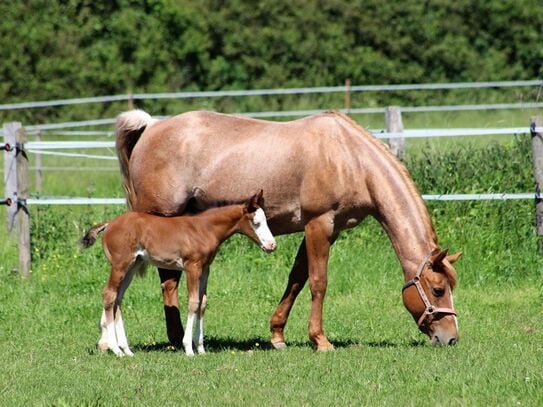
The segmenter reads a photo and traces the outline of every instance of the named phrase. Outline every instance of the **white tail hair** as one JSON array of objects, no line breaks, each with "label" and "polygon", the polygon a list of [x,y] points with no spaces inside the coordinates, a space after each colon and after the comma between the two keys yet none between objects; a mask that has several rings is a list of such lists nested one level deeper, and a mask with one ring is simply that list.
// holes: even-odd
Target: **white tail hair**
[{"label": "white tail hair", "polygon": [[132,131],[137,130],[143,127],[148,127],[153,124],[158,120],[153,118],[148,113],[142,110],[138,109],[128,111],[124,112],[119,115],[116,122],[117,131]]},{"label": "white tail hair", "polygon": [[116,150],[119,161],[123,181],[123,185],[126,192],[128,207],[132,208],[135,201],[135,197],[131,180],[129,174],[129,161],[132,151],[145,129],[151,126],[159,120],[153,118],[146,112],[142,110],[137,109],[121,113],[117,118],[116,125]]}]

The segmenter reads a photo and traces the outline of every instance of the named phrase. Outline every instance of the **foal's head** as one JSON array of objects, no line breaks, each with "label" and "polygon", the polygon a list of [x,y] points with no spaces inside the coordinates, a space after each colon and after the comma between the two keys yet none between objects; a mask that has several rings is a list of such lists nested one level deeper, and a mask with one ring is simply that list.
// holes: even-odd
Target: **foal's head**
[{"label": "foal's head", "polygon": [[403,291],[403,302],[417,323],[420,330],[428,336],[434,345],[454,345],[458,340],[458,324],[453,302],[452,291],[456,283],[456,272],[452,264],[460,257],[461,253],[447,256],[447,250],[436,250],[429,255],[420,266],[416,276],[405,284]]},{"label": "foal's head", "polygon": [[268,227],[266,217],[264,212],[260,205],[262,198],[263,192],[261,189],[260,192],[249,198],[243,205],[243,215],[239,222],[239,226],[240,232],[244,234],[250,238],[266,252],[269,253],[275,250],[276,246],[276,242],[274,237]]}]

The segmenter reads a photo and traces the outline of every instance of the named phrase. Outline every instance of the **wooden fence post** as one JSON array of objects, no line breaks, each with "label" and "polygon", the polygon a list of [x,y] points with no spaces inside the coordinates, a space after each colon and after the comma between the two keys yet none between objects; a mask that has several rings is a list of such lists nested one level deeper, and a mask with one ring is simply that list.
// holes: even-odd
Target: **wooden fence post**
[{"label": "wooden fence post", "polygon": [[[385,111],[385,117],[386,131],[390,133],[402,133],[404,129],[403,130],[403,125],[400,107],[396,106],[388,106]],[[391,150],[393,154],[401,160],[405,158],[405,138],[393,138],[389,140],[389,145]]]},{"label": "wooden fence post", "polygon": [[346,112],[348,115],[351,107],[351,93],[350,95],[351,80],[346,78],[345,83],[345,87],[344,104],[344,108]]},{"label": "wooden fence post", "polygon": [[21,128],[21,123],[15,123],[6,123],[3,125],[4,143],[4,202],[7,206],[7,228],[10,233],[17,226],[15,221],[17,210],[17,169],[16,157],[17,153],[16,144],[17,143],[16,136],[17,130]]},{"label": "wooden fence post", "polygon": [[17,232],[19,256],[19,271],[22,277],[29,277],[31,264],[30,227],[29,213],[26,206],[26,201],[28,197],[28,159],[24,149],[24,144],[27,140],[26,132],[20,123],[6,123],[3,128],[4,132],[4,142],[10,146],[5,145],[5,176],[4,174],[6,200],[9,199],[8,210],[8,230],[11,232],[14,228]]},{"label": "wooden fence post", "polygon": [[[400,107],[396,106],[388,106],[385,111],[385,117],[386,131],[390,133],[402,133],[404,129],[403,130],[403,125]],[[388,140],[390,148],[393,154],[401,160],[405,159],[405,138],[393,138]]]},{"label": "wooden fence post", "polygon": [[24,127],[17,130],[17,178],[18,212],[18,229],[19,271],[21,276],[25,278],[30,276],[31,264],[30,220],[29,212],[26,203],[29,193],[29,170],[28,157],[24,149],[24,145],[28,139]]},{"label": "wooden fence post", "polygon": [[134,108],[134,102],[133,95],[132,91],[129,91],[128,96],[129,94],[128,102],[127,100],[128,110],[133,110]]},{"label": "wooden fence post", "polygon": [[543,116],[532,116],[530,125],[532,140],[533,166],[535,186],[537,195],[535,205],[535,223],[537,236],[539,237],[538,246],[539,251],[543,253],[543,199],[541,199],[541,190],[543,186],[543,134],[540,130],[543,126]]}]

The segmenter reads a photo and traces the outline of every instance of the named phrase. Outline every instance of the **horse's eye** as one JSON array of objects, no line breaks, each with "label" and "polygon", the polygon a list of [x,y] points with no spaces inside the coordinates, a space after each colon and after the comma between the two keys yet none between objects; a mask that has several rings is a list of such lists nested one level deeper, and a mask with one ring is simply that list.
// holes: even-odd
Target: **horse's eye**
[{"label": "horse's eye", "polygon": [[445,291],[443,288],[438,287],[434,287],[433,289],[432,287],[432,294],[436,297],[440,297],[444,295]]}]

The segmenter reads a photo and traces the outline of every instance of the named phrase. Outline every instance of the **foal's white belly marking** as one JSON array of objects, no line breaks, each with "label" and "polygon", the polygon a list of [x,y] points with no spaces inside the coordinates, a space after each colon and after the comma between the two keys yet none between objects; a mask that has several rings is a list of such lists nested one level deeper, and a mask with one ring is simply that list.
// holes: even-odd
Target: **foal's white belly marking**
[{"label": "foal's white belly marking", "polygon": [[146,249],[138,249],[134,255],[134,259],[137,259],[138,257],[145,262],[161,268],[172,270],[184,270],[184,262],[181,257],[173,258],[158,259],[149,254]]}]

